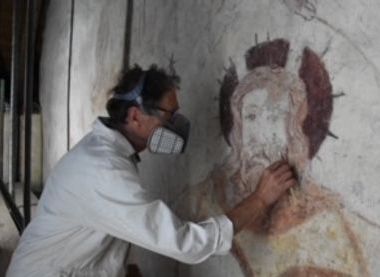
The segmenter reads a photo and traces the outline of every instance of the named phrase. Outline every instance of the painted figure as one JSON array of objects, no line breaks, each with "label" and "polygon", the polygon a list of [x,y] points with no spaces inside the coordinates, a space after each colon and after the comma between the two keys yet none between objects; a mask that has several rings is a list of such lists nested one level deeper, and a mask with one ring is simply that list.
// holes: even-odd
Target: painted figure
[{"label": "painted figure", "polygon": [[302,59],[298,74],[288,72],[285,67],[288,59],[289,43],[281,38],[259,44],[248,50],[245,56],[248,73],[239,81],[233,62],[227,71],[221,86],[220,99],[220,115],[223,134],[231,149],[228,159],[214,170],[204,182],[193,188],[190,201],[191,209],[190,214],[195,218],[202,218],[229,210],[254,190],[264,169],[275,160],[285,158],[293,165],[299,179],[300,186],[294,189],[266,213],[262,215],[261,221],[251,225],[235,238],[232,251],[246,276],[370,276],[367,267],[360,243],[346,218],[344,208],[338,196],[314,180],[310,173],[310,163],[328,135],[337,138],[328,130],[333,108],[333,95],[329,75],[322,61],[314,51],[308,48],[303,49]]}]

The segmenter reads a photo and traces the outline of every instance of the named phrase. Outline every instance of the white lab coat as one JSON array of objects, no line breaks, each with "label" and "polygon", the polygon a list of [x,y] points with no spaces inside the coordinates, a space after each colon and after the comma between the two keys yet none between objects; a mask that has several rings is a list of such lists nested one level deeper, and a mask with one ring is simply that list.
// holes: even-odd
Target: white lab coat
[{"label": "white lab coat", "polygon": [[230,250],[233,233],[232,222],[225,216],[214,217],[200,223],[186,222],[179,220],[162,201],[152,199],[145,190],[141,187],[136,165],[135,153],[129,142],[118,132],[107,127],[98,119],[94,124],[93,130],[87,135],[68,153],[62,158],[49,177],[40,200],[35,217],[24,232],[14,253],[6,276],[10,277],[23,276],[34,277],[63,276],[125,276],[125,258],[129,242],[186,263],[200,263],[213,254],[225,254]]}]

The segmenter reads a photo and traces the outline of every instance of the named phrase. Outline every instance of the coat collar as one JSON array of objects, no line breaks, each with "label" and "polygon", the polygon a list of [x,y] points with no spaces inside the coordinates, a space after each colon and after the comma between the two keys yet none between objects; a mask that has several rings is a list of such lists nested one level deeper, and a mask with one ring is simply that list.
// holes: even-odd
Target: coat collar
[{"label": "coat collar", "polygon": [[112,128],[109,123],[109,118],[103,117],[98,117],[93,124],[93,133],[101,136],[106,138],[116,146],[122,153],[126,153],[127,157],[135,163],[140,162],[140,158],[138,154],[129,141],[117,130]]}]

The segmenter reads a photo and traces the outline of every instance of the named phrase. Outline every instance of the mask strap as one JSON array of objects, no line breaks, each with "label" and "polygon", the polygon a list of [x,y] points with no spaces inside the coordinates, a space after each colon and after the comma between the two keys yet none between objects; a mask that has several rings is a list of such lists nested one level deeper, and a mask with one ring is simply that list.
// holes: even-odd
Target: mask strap
[{"label": "mask strap", "polygon": [[113,96],[114,99],[122,100],[127,101],[135,101],[140,105],[142,105],[142,97],[141,95],[144,87],[145,79],[145,73],[143,73],[143,74],[135,88],[128,92],[124,93],[115,93]]}]

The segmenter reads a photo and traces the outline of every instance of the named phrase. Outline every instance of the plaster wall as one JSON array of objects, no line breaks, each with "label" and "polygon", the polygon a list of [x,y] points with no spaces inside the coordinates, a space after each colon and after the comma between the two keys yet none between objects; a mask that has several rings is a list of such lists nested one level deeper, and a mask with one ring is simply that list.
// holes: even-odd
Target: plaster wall
[{"label": "plaster wall", "polygon": [[40,66],[40,96],[42,112],[43,132],[43,175],[45,181],[48,174],[62,155],[67,152],[68,146],[68,84],[69,62],[70,28],[70,14],[71,8],[70,1],[50,1],[46,21],[46,27],[44,31],[43,40],[42,54]]},{"label": "plaster wall", "polygon": [[[223,139],[219,121],[219,83],[232,59],[240,79],[247,74],[244,53],[255,44],[271,39],[282,38],[289,42],[290,48],[286,70],[297,75],[302,59],[302,50],[308,46],[319,56],[329,73],[334,95],[344,93],[344,97],[334,98],[334,107],[329,128],[339,139],[326,138],[310,165],[309,173],[318,183],[337,194],[342,200],[350,227],[357,236],[366,266],[365,272],[351,271],[354,276],[376,275],[380,268],[377,262],[380,252],[380,189],[378,185],[380,174],[380,140],[376,139],[380,134],[380,65],[378,28],[380,20],[377,14],[380,6],[377,0],[355,1],[351,0],[323,1],[312,0],[252,1],[245,0],[227,1],[144,0],[135,1],[131,53],[131,60],[147,68],[152,62],[165,67],[174,56],[176,70],[182,77],[180,98],[181,110],[192,120],[192,130],[187,153],[177,157],[142,155],[141,172],[145,185],[175,209],[178,200],[192,188],[197,189],[215,167],[223,163],[232,150]],[[73,10],[68,1],[51,0],[45,36],[41,75],[41,96],[43,109],[44,151],[44,172],[46,176],[59,158],[87,132],[96,116],[103,113],[108,90],[116,79],[121,65],[125,16],[125,1],[105,1],[75,0]],[[145,276],[183,276],[244,276],[241,265],[232,255],[213,257],[201,264],[194,266],[181,265],[162,257],[134,248],[131,259],[141,264]],[[302,238],[296,245],[280,239],[273,243],[280,248],[293,247],[290,256],[305,249],[301,245],[310,245],[315,238],[312,229],[319,225],[327,228],[335,219],[329,215],[322,215],[304,226]],[[324,262],[323,240],[311,253],[316,262]],[[74,15],[72,54],[69,51],[71,9]],[[278,276],[265,268],[259,276]],[[266,266],[276,268],[279,264],[268,259]],[[258,259],[255,251],[248,256],[254,261]],[[249,234],[242,240],[252,242]]]}]

